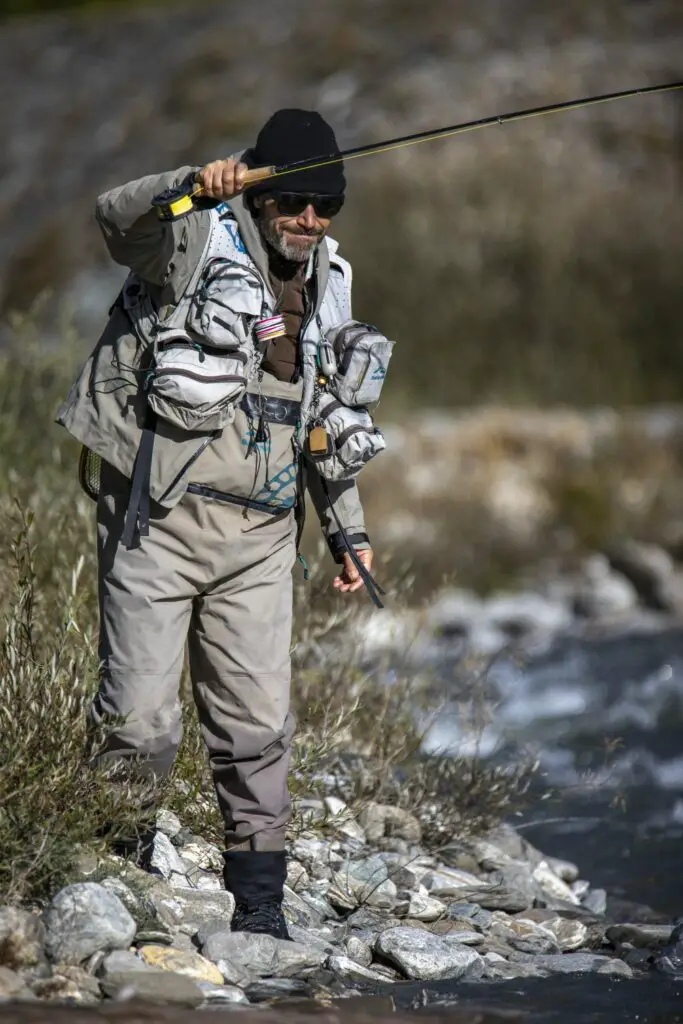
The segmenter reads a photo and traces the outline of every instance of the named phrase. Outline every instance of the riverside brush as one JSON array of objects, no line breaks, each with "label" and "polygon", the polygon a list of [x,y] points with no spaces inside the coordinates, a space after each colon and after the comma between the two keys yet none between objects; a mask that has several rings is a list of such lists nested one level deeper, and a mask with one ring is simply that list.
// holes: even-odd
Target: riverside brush
[{"label": "riverside brush", "polygon": [[[265,180],[280,178],[292,172],[312,169],[358,158],[386,152],[442,138],[463,134],[494,125],[500,125],[558,112],[585,108],[594,105],[650,94],[683,89],[682,81],[581,98],[479,119],[459,124],[398,137],[378,143],[359,146],[336,154],[322,154],[317,157],[277,166],[262,167],[250,169],[245,176],[245,188]],[[190,184],[167,190],[156,197],[152,202],[162,220],[175,220],[192,212],[195,199],[202,197],[203,189]]]}]

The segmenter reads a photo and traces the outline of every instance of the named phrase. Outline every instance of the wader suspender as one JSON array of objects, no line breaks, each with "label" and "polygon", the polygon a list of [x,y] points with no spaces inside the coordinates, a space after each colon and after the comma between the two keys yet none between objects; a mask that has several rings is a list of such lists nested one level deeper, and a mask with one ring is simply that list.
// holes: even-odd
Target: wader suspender
[{"label": "wader suspender", "polygon": [[141,543],[141,537],[149,536],[150,494],[150,482],[154,439],[157,419],[154,411],[148,406],[143,430],[132,473],[130,495],[125,517],[122,541],[128,550],[139,547]]}]

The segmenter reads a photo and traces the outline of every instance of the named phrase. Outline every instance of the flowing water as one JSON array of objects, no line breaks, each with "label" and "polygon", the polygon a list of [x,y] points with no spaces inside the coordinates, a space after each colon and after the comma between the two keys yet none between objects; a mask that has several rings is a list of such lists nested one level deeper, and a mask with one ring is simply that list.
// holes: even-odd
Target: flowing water
[{"label": "flowing water", "polygon": [[[670,918],[683,915],[683,629],[671,628],[599,639],[569,638],[554,644],[547,652],[520,665],[502,660],[491,669],[491,682],[502,700],[484,742],[493,747],[502,740],[533,744],[538,748],[547,782],[554,790],[552,798],[534,803],[519,821],[526,837],[546,853],[575,861],[594,887],[605,888],[614,908],[621,899],[646,904]],[[616,1024],[621,1021],[670,1023],[683,1021],[683,985],[654,972],[633,982],[587,975],[524,980],[495,985],[457,987],[445,983],[404,993],[405,1005],[457,1001],[458,1006],[478,1002],[487,1006],[528,1011],[528,1019],[539,1024]],[[430,739],[435,747],[459,742],[456,710],[440,719]]]}]

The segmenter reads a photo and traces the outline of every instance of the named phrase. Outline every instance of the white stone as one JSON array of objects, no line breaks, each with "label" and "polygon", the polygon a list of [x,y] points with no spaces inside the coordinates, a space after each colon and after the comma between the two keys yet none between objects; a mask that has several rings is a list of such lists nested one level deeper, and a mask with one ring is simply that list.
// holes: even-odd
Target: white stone
[{"label": "white stone", "polygon": [[153,846],[150,861],[150,869],[168,881],[173,874],[185,875],[185,866],[178,852],[167,835],[160,831],[154,835]]},{"label": "white stone", "polygon": [[58,892],[49,905],[44,916],[46,931],[46,950],[52,961],[67,964],[78,964],[99,950],[107,951],[126,948],[131,944],[137,929],[134,919],[117,896],[108,889],[96,883],[86,882],[68,886]]},{"label": "white stone", "polygon": [[330,956],[326,962],[326,968],[338,977],[354,982],[358,981],[373,984],[393,984],[393,980],[385,977],[374,971],[345,956]]},{"label": "white stone", "polygon": [[351,839],[364,844],[366,840],[365,832],[355,819],[345,802],[336,797],[326,796],[323,801],[326,810],[332,819],[330,823],[337,833]]},{"label": "white stone", "polygon": [[464,976],[474,979],[482,976],[485,964],[479,954],[448,936],[438,936],[421,930],[405,927],[385,929],[378,937],[375,944],[376,952],[399,968],[407,978],[418,980],[458,979]]},{"label": "white stone", "polygon": [[542,861],[533,869],[532,876],[534,879],[548,895],[575,905],[579,905],[580,901],[568,884],[560,879],[550,867],[546,861]]},{"label": "white stone", "polygon": [[444,915],[446,908],[443,903],[427,894],[423,895],[419,892],[406,893],[408,899],[397,904],[394,909],[396,917],[405,917],[427,922],[432,922],[438,920]]},{"label": "white stone", "polygon": [[162,808],[157,811],[156,818],[156,826],[157,830],[163,833],[167,836],[172,839],[180,833],[182,826],[180,821],[175,813],[165,808]]},{"label": "white stone", "polygon": [[182,860],[190,863],[204,870],[220,872],[223,868],[224,862],[221,852],[218,847],[210,843],[200,839],[195,839],[181,848],[181,852]]}]

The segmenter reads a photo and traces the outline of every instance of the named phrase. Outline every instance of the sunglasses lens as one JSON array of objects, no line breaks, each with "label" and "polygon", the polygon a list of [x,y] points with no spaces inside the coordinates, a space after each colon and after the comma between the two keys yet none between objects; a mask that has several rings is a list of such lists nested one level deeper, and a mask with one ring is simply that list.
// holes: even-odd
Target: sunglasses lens
[{"label": "sunglasses lens", "polygon": [[309,204],[313,206],[317,215],[326,219],[334,216],[339,212],[343,204],[343,197],[339,196],[290,193],[274,193],[272,197],[277,204],[280,214],[287,216],[299,216]]}]

